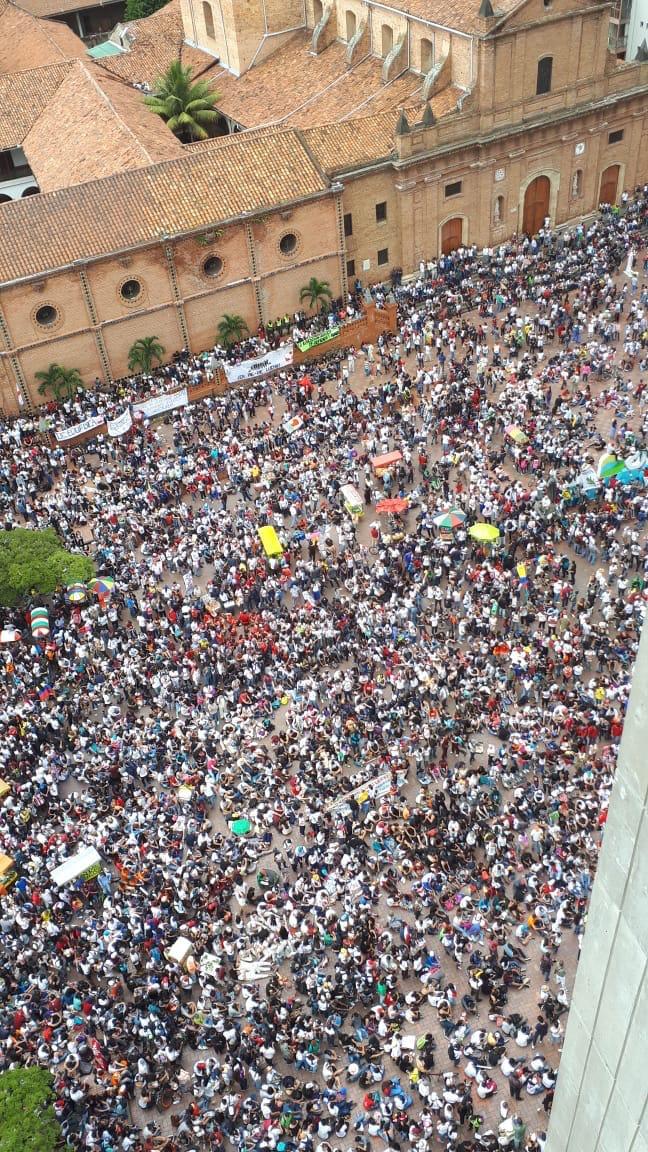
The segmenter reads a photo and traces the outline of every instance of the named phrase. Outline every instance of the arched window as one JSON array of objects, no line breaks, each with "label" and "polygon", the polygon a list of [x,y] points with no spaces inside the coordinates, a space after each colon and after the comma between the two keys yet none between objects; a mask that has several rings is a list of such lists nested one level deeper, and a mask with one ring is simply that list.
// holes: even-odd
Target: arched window
[{"label": "arched window", "polygon": [[215,39],[215,32],[213,14],[211,4],[205,0],[204,1],[202,7],[203,11],[203,15],[207,37],[211,39]]},{"label": "arched window", "polygon": [[323,15],[323,6],[321,0],[313,0],[314,27],[317,27],[321,20]]},{"label": "arched window", "polygon": [[493,212],[493,222],[496,227],[503,223],[504,213],[504,195],[499,195],[495,197]]},{"label": "arched window", "polygon": [[422,38],[420,42],[420,70],[423,74],[427,74],[433,66],[434,62],[434,46],[430,40]]},{"label": "arched window", "polygon": [[580,169],[576,169],[573,174],[571,185],[571,195],[574,200],[581,197],[583,193],[583,171]]},{"label": "arched window", "polygon": [[536,95],[545,94],[551,92],[553,57],[547,56],[540,59],[537,66],[537,74]]},{"label": "arched window", "polygon": [[349,43],[352,40],[356,33],[357,27],[356,13],[351,10],[346,10],[346,38]]},{"label": "arched window", "polygon": [[381,31],[381,40],[382,38],[381,51],[382,57],[386,58],[392,50],[393,46],[393,30],[390,25],[384,24]]}]

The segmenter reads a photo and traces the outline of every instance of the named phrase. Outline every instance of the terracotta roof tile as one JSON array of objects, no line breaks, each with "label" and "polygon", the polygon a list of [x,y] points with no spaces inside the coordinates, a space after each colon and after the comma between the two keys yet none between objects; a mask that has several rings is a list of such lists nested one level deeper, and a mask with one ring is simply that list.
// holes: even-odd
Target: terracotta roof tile
[{"label": "terracotta roof tile", "polygon": [[[43,112],[74,66],[69,63],[58,63],[47,67],[37,68],[8,75],[0,75],[0,151],[21,145],[38,118]],[[4,23],[1,30],[4,34]]]},{"label": "terracotta roof tile", "polygon": [[14,0],[17,6],[36,18],[45,18],[97,6],[102,0]]},{"label": "terracotta roof tile", "polygon": [[190,152],[178,159],[125,172],[101,180],[0,205],[0,284],[54,270],[74,262],[148,243],[165,234],[171,236],[209,227],[248,213],[257,213],[325,191],[328,186],[295,131],[288,130],[246,139],[242,136],[227,137],[218,148]]},{"label": "terracotta roof tile", "polygon": [[335,41],[316,57],[309,53],[311,38],[308,32],[298,32],[272,55],[238,78],[223,69],[212,69],[210,73],[218,98],[218,108],[236,122],[250,128],[272,123],[281,123],[305,127],[398,107],[421,88],[422,81],[419,75],[407,72],[389,85],[382,84],[382,63],[377,57],[368,57],[349,67],[346,61],[346,44]]},{"label": "terracotta roof tile", "polygon": [[37,20],[7,0],[0,0],[0,74],[14,73],[86,56],[86,49],[80,39],[66,26],[54,21]]},{"label": "terracotta roof tile", "polygon": [[156,80],[169,66],[172,62],[180,58],[183,64],[191,66],[195,72],[202,74],[211,68],[221,71],[209,55],[184,43],[184,35],[179,0],[172,0],[150,17],[128,23],[128,33],[133,39],[131,50],[118,56],[106,57],[101,60],[101,67],[113,75],[131,83],[147,83],[152,86]]},{"label": "terracotta roof tile", "polygon": [[[323,170],[330,174],[341,172],[388,157],[393,152],[397,117],[395,108],[388,112],[347,119],[340,122],[304,129],[302,133],[305,143]],[[439,119],[454,109],[462,90],[456,87],[450,87],[433,97],[431,104],[435,117]],[[423,108],[419,100],[413,105],[405,106],[407,115],[411,122],[422,115]]]},{"label": "terracotta roof tile", "polygon": [[[478,35],[484,35],[491,31],[496,20],[486,19],[479,16],[480,0],[445,0],[442,5],[433,4],[430,0],[390,0],[390,6],[413,17],[450,29]],[[520,4],[520,0],[493,0],[495,17],[506,15]]]},{"label": "terracotta roof tile", "polygon": [[[42,191],[46,192],[105,177],[121,171],[182,154],[182,147],[160,120],[145,107],[141,94],[101,74],[99,84],[94,76],[100,72],[92,64],[88,69],[79,62],[70,66],[66,77],[52,96],[23,142],[26,157]],[[52,139],[57,139],[59,146],[52,148]],[[137,117],[134,129],[130,124]]]}]

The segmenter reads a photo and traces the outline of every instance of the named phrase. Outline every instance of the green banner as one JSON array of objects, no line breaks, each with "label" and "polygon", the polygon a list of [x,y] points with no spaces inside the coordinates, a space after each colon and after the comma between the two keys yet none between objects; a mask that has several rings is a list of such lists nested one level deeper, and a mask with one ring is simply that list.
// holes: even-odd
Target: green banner
[{"label": "green banner", "polygon": [[313,337],[298,343],[299,351],[306,352],[312,348],[329,341],[336,337],[341,332],[338,325]]}]

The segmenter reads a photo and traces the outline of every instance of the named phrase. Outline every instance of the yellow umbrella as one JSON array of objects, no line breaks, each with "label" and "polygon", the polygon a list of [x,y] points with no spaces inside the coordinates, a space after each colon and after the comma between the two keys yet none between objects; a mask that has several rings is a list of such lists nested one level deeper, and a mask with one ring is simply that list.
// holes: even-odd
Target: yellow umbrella
[{"label": "yellow umbrella", "polygon": [[480,542],[492,542],[499,538],[500,534],[500,530],[494,525],[486,523],[476,523],[468,529],[469,535],[474,539]]}]

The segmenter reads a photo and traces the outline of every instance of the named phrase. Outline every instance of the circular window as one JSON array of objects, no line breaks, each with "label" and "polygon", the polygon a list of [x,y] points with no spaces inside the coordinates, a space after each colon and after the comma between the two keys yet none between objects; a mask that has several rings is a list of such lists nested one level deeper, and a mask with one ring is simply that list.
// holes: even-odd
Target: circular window
[{"label": "circular window", "polygon": [[46,304],[37,309],[34,317],[37,324],[44,327],[48,327],[54,324],[58,318],[58,313],[56,308],[50,304]]},{"label": "circular window", "polygon": [[135,279],[127,279],[121,286],[120,293],[123,299],[129,302],[136,300],[141,293],[142,289],[141,283]]},{"label": "circular window", "polygon": [[293,232],[288,232],[282,236],[279,246],[283,255],[290,255],[296,250],[298,241],[296,236]]},{"label": "circular window", "polygon": [[213,278],[217,277],[223,272],[223,261],[219,256],[212,255],[205,260],[203,264],[203,271],[206,276]]}]

